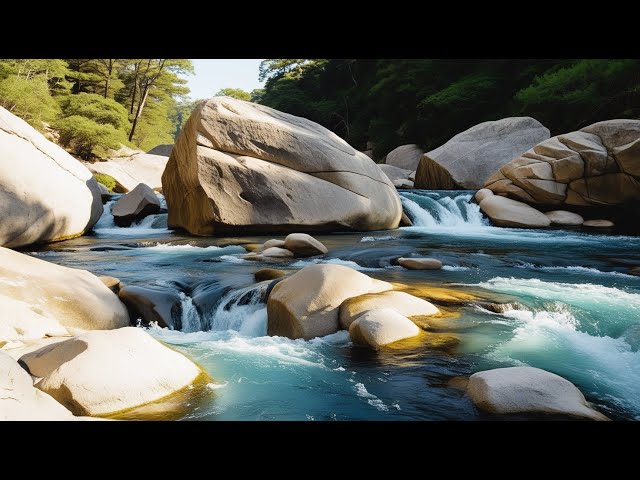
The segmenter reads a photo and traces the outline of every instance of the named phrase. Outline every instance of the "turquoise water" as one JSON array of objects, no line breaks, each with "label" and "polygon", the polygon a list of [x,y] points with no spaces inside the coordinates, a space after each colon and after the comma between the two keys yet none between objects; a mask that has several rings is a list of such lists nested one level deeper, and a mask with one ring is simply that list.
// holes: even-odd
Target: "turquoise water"
[{"label": "turquoise water", "polygon": [[[626,274],[630,267],[640,265],[640,238],[589,233],[579,230],[524,230],[491,227],[471,200],[473,192],[443,192],[415,191],[401,193],[404,206],[416,225],[393,231],[318,236],[331,250],[323,259],[292,260],[277,267],[294,270],[316,262],[342,263],[379,279],[405,283],[447,287],[512,305],[499,315],[472,305],[448,307],[460,313],[439,326],[439,332],[456,336],[458,343],[451,347],[377,353],[351,346],[346,332],[308,341],[266,336],[266,309],[259,296],[266,285],[254,283],[253,272],[268,265],[239,259],[245,251],[241,244],[263,241],[271,237],[231,238],[194,238],[166,229],[166,215],[152,216],[128,230],[115,227],[108,212],[101,218],[94,235],[58,243],[31,254],[46,260],[117,277],[127,284],[162,286],[183,292],[183,331],[152,328],[149,332],[194,358],[214,377],[210,395],[183,415],[185,419],[401,420],[492,419],[490,415],[479,413],[461,391],[449,385],[450,379],[488,368],[526,364],[553,371],[576,383],[599,410],[615,419],[640,419],[640,278]],[[446,264],[441,271],[408,271],[391,264],[395,257],[413,254],[434,256]],[[194,308],[190,295],[199,284],[223,289],[221,300],[202,315]]]}]

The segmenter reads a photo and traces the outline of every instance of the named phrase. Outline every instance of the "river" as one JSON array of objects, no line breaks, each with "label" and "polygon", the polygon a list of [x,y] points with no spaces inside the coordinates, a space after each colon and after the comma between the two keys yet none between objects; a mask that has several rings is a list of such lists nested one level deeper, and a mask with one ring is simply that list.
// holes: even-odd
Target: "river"
[{"label": "river", "polygon": [[[619,236],[564,229],[525,230],[492,227],[472,199],[473,191],[402,191],[403,206],[416,225],[388,231],[315,236],[330,249],[323,259],[295,259],[276,267],[293,270],[318,262],[343,264],[380,279],[413,285],[443,287],[477,295],[489,300],[513,304],[500,314],[475,306],[456,306],[434,329],[433,336],[456,340],[418,349],[377,353],[351,346],[346,331],[308,341],[266,336],[266,305],[259,301],[267,283],[255,284],[253,271],[271,265],[241,259],[246,243],[262,242],[272,237],[198,238],[175,233],[166,228],[166,214],[154,215],[127,229],[114,226],[109,202],[92,235],[53,244],[28,253],[48,261],[119,278],[124,284],[171,287],[183,292],[181,331],[153,327],[150,333],[196,360],[214,379],[199,397],[172,418],[211,420],[453,420],[494,419],[476,409],[461,390],[451,385],[451,379],[486,369],[514,365],[529,365],[552,371],[572,381],[599,410],[614,419],[640,419],[640,278],[626,274],[630,267],[640,265],[640,237]],[[390,264],[394,258],[412,253],[439,258],[445,266],[439,271],[410,271]],[[225,290],[220,301],[201,316],[189,296],[198,283]]]}]

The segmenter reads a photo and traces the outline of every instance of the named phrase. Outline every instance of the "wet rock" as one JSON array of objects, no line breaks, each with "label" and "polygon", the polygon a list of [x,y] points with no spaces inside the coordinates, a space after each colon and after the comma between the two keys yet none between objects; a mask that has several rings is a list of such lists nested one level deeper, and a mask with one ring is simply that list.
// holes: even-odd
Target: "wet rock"
[{"label": "wet rock", "polygon": [[397,259],[397,263],[407,269],[414,270],[436,270],[442,268],[442,262],[436,259],[430,258],[413,257],[407,258],[402,257]]},{"label": "wet rock", "polygon": [[350,337],[355,344],[364,345],[377,349],[401,340],[417,336],[421,330],[410,320],[393,309],[387,308],[373,310],[367,311],[350,324],[349,331]]}]

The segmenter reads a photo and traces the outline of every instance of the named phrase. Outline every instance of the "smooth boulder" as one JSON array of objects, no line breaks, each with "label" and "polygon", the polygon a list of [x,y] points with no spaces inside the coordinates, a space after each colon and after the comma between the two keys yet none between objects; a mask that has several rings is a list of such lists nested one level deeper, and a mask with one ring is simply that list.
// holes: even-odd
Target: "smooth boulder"
[{"label": "smooth boulder", "polygon": [[31,376],[10,356],[0,350],[0,421],[45,421],[58,420],[65,421],[74,419],[72,413],[46,393],[34,388]]},{"label": "smooth boulder", "polygon": [[420,333],[420,329],[410,320],[395,310],[390,308],[384,308],[368,311],[356,319],[349,327],[349,333],[352,340],[355,344],[368,346],[377,349],[401,340],[414,337]]},{"label": "smooth boulder", "polygon": [[276,239],[270,239],[263,244],[261,249],[256,249],[259,250],[265,250],[273,247],[286,248],[284,240]]},{"label": "smooth boulder", "polygon": [[148,186],[143,183],[139,184],[129,193],[120,198],[113,206],[111,211],[113,215],[115,224],[121,227],[128,227],[134,222],[142,219],[149,215],[160,213],[160,202],[154,191]]},{"label": "smooth boulder", "polygon": [[89,170],[60,147],[47,139],[23,120],[0,107],[0,150],[2,157],[0,164],[0,205],[2,217],[0,224],[0,246],[13,248],[31,244],[56,241],[76,237],[88,232],[99,219],[103,211],[101,190]]},{"label": "smooth boulder", "polygon": [[389,180],[393,182],[397,180],[409,180],[409,177],[413,171],[405,169],[396,167],[392,165],[384,164],[378,164],[379,167],[385,174],[389,179]]},{"label": "smooth boulder", "polygon": [[322,232],[397,228],[401,214],[401,201],[391,182],[371,159],[354,149],[338,136],[316,123],[260,105],[227,97],[216,97],[202,103],[195,109],[186,123],[173,149],[162,178],[163,192],[168,203],[170,228],[180,227],[195,235],[213,235],[311,231]]},{"label": "smooth boulder", "polygon": [[266,257],[276,257],[285,258],[294,256],[293,252],[287,249],[278,247],[271,247],[266,249],[261,252],[261,256]]},{"label": "smooth boulder", "polygon": [[254,277],[257,282],[260,282],[268,280],[273,280],[285,277],[288,272],[282,270],[266,268],[265,269],[261,269],[254,272]]},{"label": "smooth boulder", "polygon": [[486,187],[495,193],[532,204],[562,206],[597,207],[625,205],[640,202],[640,120],[626,119],[616,119],[596,123],[577,131],[556,136],[541,142],[515,157],[507,164],[498,169],[486,182]]},{"label": "smooth boulder", "polygon": [[590,220],[584,221],[582,225],[585,227],[598,228],[610,228],[614,226],[614,222],[608,220],[602,219],[597,219],[595,220]]},{"label": "smooth boulder", "polygon": [[68,328],[85,330],[118,328],[129,325],[129,317],[125,308],[114,293],[97,277],[88,271],[60,266],[31,256],[0,247],[0,309],[7,317],[1,321],[3,334],[15,339],[34,339],[42,335],[56,336],[61,335],[68,335]]},{"label": "smooth boulder", "polygon": [[369,293],[377,293],[394,289],[391,284],[371,278],[355,270],[341,265],[325,264],[308,266],[279,282],[272,291],[267,302],[268,322],[268,336],[284,336],[294,339],[298,338],[309,339],[334,333],[340,328],[338,319],[340,306],[346,299]]},{"label": "smooth boulder", "polygon": [[527,204],[497,195],[485,197],[479,204],[481,211],[487,215],[495,225],[503,227],[534,228],[548,227],[551,223],[551,220],[541,212]]},{"label": "smooth boulder", "polygon": [[156,322],[159,327],[165,328],[176,329],[181,329],[182,307],[182,298],[176,290],[157,286],[151,287],[143,287],[130,285],[123,288],[119,291],[118,296],[129,312],[130,319],[134,322],[139,319],[145,325],[149,325]]},{"label": "smooth boulder", "polygon": [[372,294],[367,294],[347,299],[341,304],[339,312],[339,321],[341,328],[348,330],[352,322],[365,312],[372,310],[387,308],[391,308],[406,317],[423,316],[427,316],[434,315],[439,313],[439,309],[427,301],[404,292],[392,291]]},{"label": "smooth boulder", "polygon": [[499,120],[484,122],[456,135],[443,145],[423,155],[420,160],[415,177],[415,187],[422,189],[480,189],[491,175],[517,156],[549,137],[549,130],[532,117],[510,117]]},{"label": "smooth boulder", "polygon": [[547,212],[545,214],[550,221],[552,225],[567,226],[577,226],[582,225],[584,221],[583,217],[575,213],[567,211],[559,210]]},{"label": "smooth boulder", "polygon": [[415,257],[408,257],[406,258],[402,257],[397,259],[397,263],[403,267],[407,269],[414,270],[437,270],[442,268],[442,262],[439,260],[431,258]]},{"label": "smooth boulder", "polygon": [[76,415],[106,415],[161,399],[190,385],[201,373],[200,368],[184,356],[162,344],[140,328],[127,327],[116,330],[88,332],[65,341],[48,346],[22,356],[21,360],[28,368],[32,375],[43,378],[36,384],[37,388],[50,395]]},{"label": "smooth boulder", "polygon": [[477,203],[479,203],[484,199],[495,194],[490,190],[485,188],[481,188],[483,189],[478,190],[475,195],[474,198],[475,199]]},{"label": "smooth boulder", "polygon": [[511,367],[484,371],[472,375],[469,379],[467,391],[472,400],[479,409],[498,414],[514,414],[521,413],[544,414],[560,414],[584,419],[597,420],[607,420],[607,417],[591,408],[578,388],[569,381],[555,374],[541,369],[530,367]]},{"label": "smooth boulder", "polygon": [[306,257],[325,254],[328,252],[327,247],[315,238],[307,234],[301,233],[292,233],[287,236],[284,241],[283,247],[293,252],[296,257]]},{"label": "smooth boulder", "polygon": [[410,171],[415,171],[417,168],[421,157],[424,152],[417,144],[408,144],[406,145],[402,145],[396,148],[387,154],[385,161],[385,164]]},{"label": "smooth boulder", "polygon": [[160,190],[162,186],[161,176],[168,162],[168,156],[143,153],[144,152],[137,152],[130,156],[118,158],[112,158],[105,162],[85,163],[88,169],[95,173],[100,173],[108,175],[115,179],[116,183],[115,191],[122,193],[132,191],[135,187],[141,183],[148,185],[154,190]]}]

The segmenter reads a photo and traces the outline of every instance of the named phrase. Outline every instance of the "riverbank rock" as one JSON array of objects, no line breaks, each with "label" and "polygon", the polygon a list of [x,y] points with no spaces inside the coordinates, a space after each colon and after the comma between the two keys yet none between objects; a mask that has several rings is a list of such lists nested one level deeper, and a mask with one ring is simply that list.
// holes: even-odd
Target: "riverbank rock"
[{"label": "riverbank rock", "polygon": [[13,248],[36,243],[50,242],[79,236],[90,230],[100,217],[103,211],[100,188],[89,170],[60,147],[50,141],[24,121],[0,106],[0,205],[2,218],[0,222],[0,246]]},{"label": "riverbank rock", "polygon": [[260,251],[268,249],[274,247],[282,248],[286,248],[285,246],[285,242],[284,240],[276,239],[270,239],[263,244],[260,249],[256,251]]},{"label": "riverbank rock", "polygon": [[31,376],[11,357],[0,351],[0,421],[51,420],[73,420],[74,418],[71,412],[47,394],[35,388]]},{"label": "riverbank rock", "polygon": [[532,117],[510,117],[499,120],[481,123],[455,136],[443,145],[423,155],[420,160],[415,179],[415,187],[422,189],[480,189],[492,174],[516,157],[549,137],[549,130]]},{"label": "riverbank rock", "polygon": [[293,252],[296,257],[306,257],[326,254],[328,251],[327,247],[319,241],[310,235],[302,233],[292,233],[287,236],[284,241],[283,247]]},{"label": "riverbank rock", "polygon": [[480,203],[480,208],[491,220],[495,225],[503,227],[535,228],[546,227],[551,224],[551,220],[541,212],[530,206],[524,203],[497,195],[485,197]]},{"label": "riverbank rock", "polygon": [[377,293],[394,289],[391,284],[371,278],[350,268],[341,265],[325,264],[308,266],[279,282],[272,291],[267,302],[268,320],[268,334],[272,336],[285,336],[293,339],[300,338],[308,339],[335,333],[339,328],[338,318],[340,305],[348,298],[370,293]]},{"label": "riverbank rock", "polygon": [[169,157],[171,153],[173,146],[173,144],[163,144],[155,147],[147,152],[148,154],[153,155],[157,155]]},{"label": "riverbank rock", "polygon": [[557,210],[553,211],[547,212],[545,214],[550,221],[552,225],[567,226],[577,226],[582,225],[584,221],[583,217],[575,213],[561,210]]},{"label": "riverbank rock", "polygon": [[442,262],[436,259],[431,258],[411,257],[406,258],[402,257],[397,259],[397,263],[407,269],[414,270],[437,270],[442,268]]},{"label": "riverbank rock", "polygon": [[338,136],[316,123],[260,105],[227,97],[216,97],[200,104],[194,111],[184,127],[173,149],[162,178],[164,192],[169,208],[169,226],[183,228],[195,235],[221,235],[234,233],[297,232],[301,230],[323,232],[355,230],[359,231],[397,228],[401,214],[400,199],[393,185],[372,160],[354,149]]},{"label": "riverbank rock", "polygon": [[425,300],[403,292],[393,291],[388,291],[380,293],[367,294],[347,299],[341,305],[339,311],[339,322],[342,329],[349,329],[351,323],[366,311],[388,308],[395,310],[400,314],[406,317],[423,316],[429,316],[439,313],[439,309],[429,302]]},{"label": "riverbank rock", "polygon": [[143,183],[139,184],[129,193],[120,198],[113,206],[111,211],[113,215],[115,224],[121,227],[128,227],[134,222],[142,219],[149,215],[160,213],[160,202],[154,191],[148,186]]},{"label": "riverbank rock", "polygon": [[0,247],[0,311],[7,316],[0,331],[5,338],[0,337],[0,341],[8,339],[23,340],[35,339],[45,335],[54,336],[69,335],[68,328],[76,328],[88,330],[117,328],[129,325],[129,317],[125,308],[114,293],[102,283],[100,279],[88,271],[64,267],[4,248]]},{"label": "riverbank rock", "polygon": [[155,322],[162,328],[181,329],[181,322],[182,308],[181,306],[182,298],[176,290],[157,286],[151,287],[130,286],[123,287],[119,292],[118,297],[126,307],[133,323],[140,319],[145,326]]},{"label": "riverbank rock", "polygon": [[408,338],[415,337],[420,333],[420,329],[410,320],[395,310],[390,308],[383,308],[366,312],[352,322],[349,328],[349,333],[352,340],[356,344],[369,346],[375,349],[378,349],[392,343]]},{"label": "riverbank rock", "polygon": [[495,172],[486,182],[486,187],[501,195],[532,204],[577,206],[588,207],[616,206],[640,201],[640,120],[616,119],[596,123],[580,130],[557,136],[541,142],[515,158]]},{"label": "riverbank rock", "polygon": [[88,332],[65,341],[45,347],[21,357],[21,361],[27,366],[32,375],[42,378],[35,386],[50,395],[76,415],[103,415],[142,405],[163,398],[188,386],[201,374],[201,369],[183,355],[163,345],[140,328],[127,327],[116,330]]},{"label": "riverbank rock", "polygon": [[597,220],[592,220],[584,221],[582,225],[585,227],[598,228],[611,228],[615,225],[614,222],[612,222],[608,220],[600,219],[595,219]]},{"label": "riverbank rock", "polygon": [[593,420],[607,420],[607,417],[596,411],[589,406],[580,390],[567,380],[557,375],[538,368],[526,367],[509,367],[479,372],[471,376],[467,388],[467,392],[478,408],[497,414],[532,413],[547,414],[559,414]]},{"label": "riverbank rock", "polygon": [[424,153],[422,149],[415,144],[409,144],[405,145],[402,145],[389,152],[385,160],[385,164],[409,171],[415,171],[418,167],[422,154]]},{"label": "riverbank rock", "polygon": [[116,181],[116,186],[115,191],[119,193],[126,193],[133,190],[136,186],[142,183],[149,186],[154,190],[159,191],[162,187],[161,177],[168,161],[168,156],[139,152],[130,156],[122,158],[112,158],[104,162],[84,163],[91,172],[105,174],[113,177]]}]

